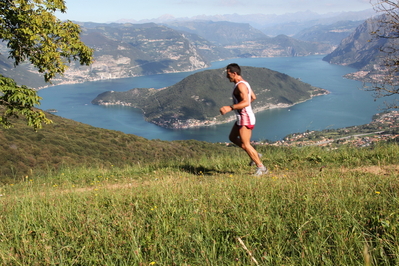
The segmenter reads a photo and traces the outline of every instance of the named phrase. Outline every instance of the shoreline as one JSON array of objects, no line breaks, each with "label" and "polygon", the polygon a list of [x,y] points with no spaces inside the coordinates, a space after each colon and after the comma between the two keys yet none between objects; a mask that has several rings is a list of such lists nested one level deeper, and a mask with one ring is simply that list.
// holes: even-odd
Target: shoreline
[{"label": "shoreline", "polygon": [[[172,122],[168,121],[164,121],[158,122],[145,120],[158,126],[163,128],[172,129],[188,129],[205,127],[221,125],[222,124],[226,124],[236,120],[236,115],[231,115],[231,113],[228,117],[224,118],[220,115],[214,117],[210,120],[199,120],[195,119],[179,120]],[[275,104],[270,104],[261,107],[253,108],[254,114],[264,111],[268,110],[275,109],[289,108],[293,106],[310,100],[315,97],[320,96],[327,95],[331,93],[330,91],[324,89],[324,93],[320,93],[313,95],[308,99],[292,104],[285,104],[281,103]],[[99,102],[98,105],[106,106],[110,105],[114,106],[115,105],[125,106],[133,108],[136,108],[130,103],[118,101],[110,104],[110,102],[104,103]],[[139,107],[140,110],[144,113]]]},{"label": "shoreline", "polygon": [[[94,82],[111,80],[124,79],[129,78],[144,77],[148,75],[128,75],[114,76],[106,77],[102,76],[94,77],[87,77],[85,78],[80,75],[80,76],[75,79],[63,79],[59,77],[52,80],[53,84],[49,83],[48,85],[35,88],[31,88],[36,91],[37,91],[48,88],[61,85],[65,85],[80,84],[88,82]],[[181,73],[195,71],[200,70],[204,70],[210,67],[212,65],[207,65],[206,67],[202,68],[198,68],[190,69],[179,71],[176,70],[172,71],[167,71],[160,73],[155,74],[155,75],[162,74],[166,74]],[[64,73],[64,76],[68,76],[68,73]],[[215,62],[219,61],[217,61],[211,62],[211,64]],[[69,71],[73,71],[75,70],[71,70]],[[228,60],[230,59],[225,59]],[[58,81],[59,83],[56,82]]]},{"label": "shoreline", "polygon": [[[198,121],[196,125],[186,125],[174,127],[169,127],[167,128],[174,129],[187,129],[203,127],[214,126],[229,123],[237,119],[235,115],[230,115],[228,118],[221,121],[216,121],[208,120],[202,121],[196,120]],[[314,95],[310,98],[293,104],[285,104],[281,103],[277,104],[270,104],[266,106],[261,107],[253,108],[254,114],[256,114],[263,111],[274,109],[278,109],[289,108],[295,105],[308,101],[317,96],[327,95],[331,93],[327,90],[325,93],[321,94]],[[214,119],[216,119],[222,115],[217,115],[219,116],[214,117]],[[159,126],[161,126],[155,123],[153,123]],[[191,120],[187,120],[187,122],[189,121]],[[154,122],[149,121],[152,123]]]}]

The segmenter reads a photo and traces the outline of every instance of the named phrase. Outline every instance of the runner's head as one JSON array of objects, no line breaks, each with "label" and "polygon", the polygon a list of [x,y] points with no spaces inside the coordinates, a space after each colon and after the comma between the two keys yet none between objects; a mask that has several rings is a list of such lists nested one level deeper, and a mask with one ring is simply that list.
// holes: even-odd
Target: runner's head
[{"label": "runner's head", "polygon": [[226,68],[227,71],[228,69],[230,73],[236,73],[237,75],[241,75],[241,69],[239,65],[235,63],[233,63],[229,64]]}]

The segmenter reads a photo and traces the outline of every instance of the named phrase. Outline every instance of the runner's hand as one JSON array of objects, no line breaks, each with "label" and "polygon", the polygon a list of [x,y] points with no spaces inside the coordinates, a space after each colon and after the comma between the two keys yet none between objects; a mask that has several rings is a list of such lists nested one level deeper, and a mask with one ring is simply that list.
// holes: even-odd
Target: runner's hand
[{"label": "runner's hand", "polygon": [[230,106],[224,106],[220,108],[220,113],[223,115],[233,110],[232,109]]}]

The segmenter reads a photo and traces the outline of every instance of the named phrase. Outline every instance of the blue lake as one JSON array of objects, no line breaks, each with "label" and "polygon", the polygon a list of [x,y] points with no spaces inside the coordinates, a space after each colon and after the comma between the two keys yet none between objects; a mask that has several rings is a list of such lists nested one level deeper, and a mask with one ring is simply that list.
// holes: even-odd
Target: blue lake
[{"label": "blue lake", "polygon": [[[310,57],[270,58],[256,58],[238,59],[216,62],[208,69],[223,68],[229,63],[234,62],[244,66],[264,67],[290,75],[314,86],[329,90],[331,94],[317,97],[289,108],[267,110],[256,114],[257,124],[253,132],[252,140],[279,140],[291,133],[304,132],[308,130],[321,130],[331,128],[339,128],[369,123],[373,115],[381,111],[384,106],[382,100],[375,101],[371,93],[362,90],[362,83],[343,78],[344,75],[356,70],[348,67],[329,64],[321,60],[323,56],[308,56]],[[57,115],[97,127],[115,130],[144,137],[148,139],[175,140],[193,139],[214,142],[226,142],[233,122],[227,124],[203,128],[175,130],[161,128],[145,121],[140,110],[127,107],[121,107],[113,106],[109,107],[92,105],[91,101],[100,93],[111,90],[118,91],[126,91],[133,88],[162,88],[172,85],[195,72],[187,72],[183,73],[163,74],[158,75],[66,85],[60,85],[38,91],[43,100],[40,108],[44,110],[51,109],[58,109]]]}]

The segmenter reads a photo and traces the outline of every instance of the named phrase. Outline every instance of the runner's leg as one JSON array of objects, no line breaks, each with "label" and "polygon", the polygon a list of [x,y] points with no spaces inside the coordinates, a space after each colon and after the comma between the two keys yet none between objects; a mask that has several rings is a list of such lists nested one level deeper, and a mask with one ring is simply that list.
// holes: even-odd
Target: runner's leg
[{"label": "runner's leg", "polygon": [[254,149],[250,143],[251,136],[252,134],[252,130],[244,126],[241,127],[236,124],[234,124],[229,137],[230,141],[232,142],[246,151],[246,152],[249,156],[255,163],[258,167],[263,166],[263,165],[258,155],[258,152]]},{"label": "runner's leg", "polygon": [[240,147],[242,147],[242,143],[240,138],[238,137],[240,136],[239,129],[240,127],[235,123],[232,128],[229,136],[229,140],[235,144]]},{"label": "runner's leg", "polygon": [[240,140],[241,138],[242,145],[241,147],[246,151],[249,156],[255,163],[258,167],[264,166],[263,165],[258,155],[258,153],[253,147],[250,143],[251,136],[252,134],[252,130],[244,126],[242,126],[239,130]]}]

